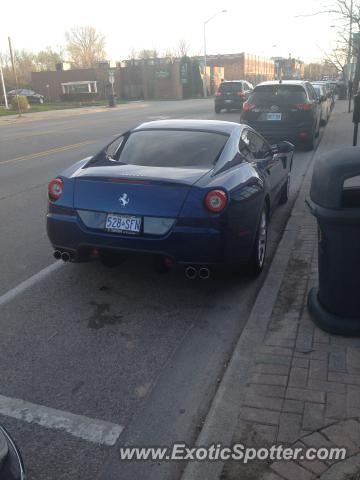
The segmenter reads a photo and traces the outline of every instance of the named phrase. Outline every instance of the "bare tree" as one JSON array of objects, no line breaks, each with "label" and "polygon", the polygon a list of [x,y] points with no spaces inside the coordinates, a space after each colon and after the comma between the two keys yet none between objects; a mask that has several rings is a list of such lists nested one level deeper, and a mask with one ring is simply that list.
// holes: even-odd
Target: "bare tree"
[{"label": "bare tree", "polygon": [[189,45],[184,38],[183,38],[178,41],[178,42],[175,53],[176,53],[176,56],[181,58],[183,57],[188,56],[189,51],[190,47]]},{"label": "bare tree", "polygon": [[103,60],[106,56],[105,47],[105,38],[101,33],[97,32],[95,28],[90,26],[85,26],[81,27],[75,27],[65,34],[67,43],[66,48],[70,58],[70,60],[76,67],[85,68],[90,68],[95,66],[97,61]]},{"label": "bare tree", "polygon": [[338,42],[334,49],[328,52],[322,51],[324,58],[324,63],[332,66],[336,69],[338,73],[345,74],[345,68],[347,64],[348,50],[347,45],[342,42]]}]

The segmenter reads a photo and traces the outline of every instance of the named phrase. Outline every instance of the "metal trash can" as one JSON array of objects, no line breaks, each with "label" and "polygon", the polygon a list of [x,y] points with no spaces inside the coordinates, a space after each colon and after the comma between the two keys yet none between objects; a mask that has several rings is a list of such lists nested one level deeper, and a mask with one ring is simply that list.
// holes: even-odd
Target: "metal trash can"
[{"label": "metal trash can", "polygon": [[360,335],[360,180],[352,177],[360,176],[360,147],[349,147],[330,152],[319,157],[315,164],[310,193],[310,198],[307,203],[312,213],[318,220],[319,287],[311,290],[308,297],[308,308],[313,319],[319,327],[331,333],[342,335],[355,336]]}]

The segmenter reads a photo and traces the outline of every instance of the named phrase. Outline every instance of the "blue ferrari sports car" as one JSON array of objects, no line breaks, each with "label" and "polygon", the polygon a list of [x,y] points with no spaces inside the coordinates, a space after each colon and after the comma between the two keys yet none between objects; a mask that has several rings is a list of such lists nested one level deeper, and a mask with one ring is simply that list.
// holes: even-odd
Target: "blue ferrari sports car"
[{"label": "blue ferrari sports car", "polygon": [[222,265],[244,269],[245,263],[255,273],[259,273],[264,265],[269,220],[275,205],[287,202],[294,146],[286,141],[270,147],[265,139],[249,126],[231,122],[204,120],[163,120],[145,123],[121,135],[94,156],[81,160],[50,181],[48,188],[49,204],[47,218],[47,232],[55,251],[54,257],[66,261],[85,261],[98,258],[108,265],[116,265],[125,257],[132,254],[144,254],[153,256],[158,266],[166,269],[175,264],[184,265],[187,278],[209,278],[211,266]]}]

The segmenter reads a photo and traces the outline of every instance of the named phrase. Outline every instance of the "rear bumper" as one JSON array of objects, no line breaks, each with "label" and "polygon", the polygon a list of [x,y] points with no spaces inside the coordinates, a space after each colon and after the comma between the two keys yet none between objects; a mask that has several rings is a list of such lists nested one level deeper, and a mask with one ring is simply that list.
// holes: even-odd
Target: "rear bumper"
[{"label": "rear bumper", "polygon": [[225,264],[237,261],[245,261],[251,255],[252,240],[251,236],[242,239],[242,245],[229,255],[227,232],[222,230],[201,227],[175,226],[165,236],[141,236],[125,235],[100,231],[95,231],[87,229],[76,216],[52,214],[47,214],[47,231],[50,241],[55,249],[71,252],[75,260],[80,259],[82,252],[88,252],[92,249],[116,251],[125,255],[138,254],[147,254],[171,257],[176,263],[185,264]]},{"label": "rear bumper", "polygon": [[216,97],[215,98],[215,107],[226,109],[224,108],[235,108],[242,109],[243,104],[245,101],[242,97],[227,99]]},{"label": "rear bumper", "polygon": [[313,125],[307,123],[298,125],[290,125],[270,124],[266,122],[247,122],[245,119],[245,123],[246,123],[253,128],[269,141],[274,143],[285,140],[294,143],[301,143],[305,142],[310,139],[313,132]]}]

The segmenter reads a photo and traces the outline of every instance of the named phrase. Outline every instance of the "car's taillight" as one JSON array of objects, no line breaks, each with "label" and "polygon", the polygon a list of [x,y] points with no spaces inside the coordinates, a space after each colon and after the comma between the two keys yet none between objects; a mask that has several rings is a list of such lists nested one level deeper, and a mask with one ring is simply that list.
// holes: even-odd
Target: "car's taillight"
[{"label": "car's taillight", "polygon": [[256,107],[256,105],[252,103],[246,102],[244,102],[243,105],[243,111],[247,112],[252,110],[252,109]]},{"label": "car's taillight", "polygon": [[58,200],[61,196],[63,192],[64,187],[64,183],[63,182],[60,178],[56,178],[56,179],[51,180],[48,185],[48,194],[49,200],[54,201]]},{"label": "car's taillight", "polygon": [[221,212],[225,207],[227,203],[228,197],[227,199],[227,194],[222,190],[217,189],[209,192],[207,194],[205,198],[205,205],[208,210],[212,212],[217,213]]},{"label": "car's taillight", "polygon": [[242,97],[246,97],[244,96],[246,95],[244,91],[241,91],[237,92],[237,95]]},{"label": "car's taillight", "polygon": [[218,96],[216,97],[221,96],[221,93],[218,89],[215,94],[215,96]]},{"label": "car's taillight", "polygon": [[311,110],[313,108],[313,104],[311,103],[304,103],[300,104],[296,104],[295,107],[299,110]]}]

